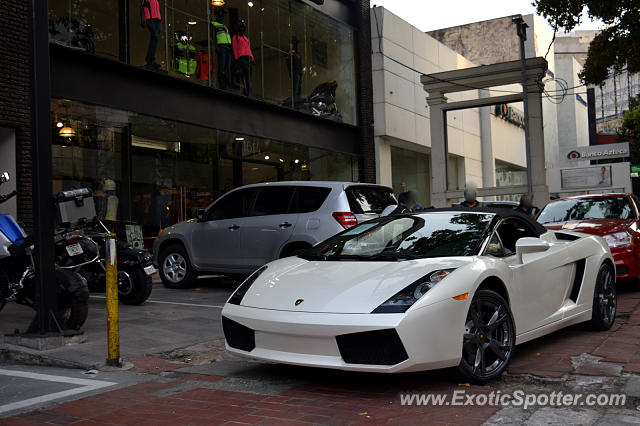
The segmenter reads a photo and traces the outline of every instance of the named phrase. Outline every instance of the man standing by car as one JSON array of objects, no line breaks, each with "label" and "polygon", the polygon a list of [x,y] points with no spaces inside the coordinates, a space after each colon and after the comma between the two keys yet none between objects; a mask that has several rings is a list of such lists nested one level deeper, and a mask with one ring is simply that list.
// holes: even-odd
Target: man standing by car
[{"label": "man standing by car", "polygon": [[531,201],[530,196],[526,194],[521,196],[519,204],[515,209],[517,211],[533,218],[535,218],[535,213],[536,209],[533,205]]},{"label": "man standing by car", "polygon": [[477,195],[476,190],[473,186],[467,186],[464,191],[464,196],[465,200],[460,203],[461,206],[471,208],[476,208],[481,207],[481,203],[476,199]]},{"label": "man standing by car", "polygon": [[398,195],[398,205],[396,209],[390,215],[395,215],[407,213],[413,212],[412,211],[415,206],[415,202],[411,196],[410,192],[404,192]]}]

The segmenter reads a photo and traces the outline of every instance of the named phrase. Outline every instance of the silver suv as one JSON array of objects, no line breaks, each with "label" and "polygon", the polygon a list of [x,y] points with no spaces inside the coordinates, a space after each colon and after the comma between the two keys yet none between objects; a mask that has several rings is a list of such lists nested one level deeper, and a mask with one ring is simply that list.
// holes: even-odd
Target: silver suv
[{"label": "silver suv", "polygon": [[198,211],[198,217],[166,228],[153,244],[154,261],[159,267],[160,276],[165,286],[172,288],[185,288],[193,284],[199,273],[248,274],[274,259],[289,256],[314,245],[343,230],[360,222],[377,217],[386,206],[398,203],[391,188],[372,184],[306,181],[302,182],[279,182],[248,185],[230,191],[209,206]]}]

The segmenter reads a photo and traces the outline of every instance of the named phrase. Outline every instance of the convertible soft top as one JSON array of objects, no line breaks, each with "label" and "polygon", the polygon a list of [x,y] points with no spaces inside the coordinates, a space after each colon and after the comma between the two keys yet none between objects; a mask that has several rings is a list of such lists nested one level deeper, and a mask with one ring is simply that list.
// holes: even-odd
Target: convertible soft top
[{"label": "convertible soft top", "polygon": [[444,212],[470,212],[489,213],[494,214],[498,217],[503,219],[511,217],[516,217],[530,225],[531,229],[539,236],[549,231],[548,229],[538,222],[527,215],[512,209],[483,207],[472,208],[460,206],[454,206],[456,207],[442,208],[428,208],[421,210],[414,211],[413,213]]}]

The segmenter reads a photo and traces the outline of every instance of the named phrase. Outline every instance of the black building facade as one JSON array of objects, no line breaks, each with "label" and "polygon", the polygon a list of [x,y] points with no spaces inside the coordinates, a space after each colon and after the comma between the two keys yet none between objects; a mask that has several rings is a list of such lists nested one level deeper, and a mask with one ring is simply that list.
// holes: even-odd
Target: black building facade
[{"label": "black building facade", "polygon": [[[153,23],[159,35],[154,61],[149,65],[150,28],[139,0],[48,0],[50,71],[50,122],[53,192],[83,186],[93,189],[98,213],[104,219],[138,223],[145,238],[153,238],[161,228],[193,216],[196,209],[207,205],[229,189],[251,183],[284,180],[318,180],[375,181],[375,166],[372,130],[372,96],[370,50],[369,1],[329,0],[318,2],[303,0],[225,0],[222,7],[209,0],[159,0],[159,18]],[[31,220],[30,188],[29,73],[15,68],[29,63],[27,49],[19,43],[28,43],[27,9],[19,0],[0,0],[10,33],[0,44],[0,71],[7,95],[0,102],[0,127],[11,130],[1,143],[14,144],[15,170],[21,190],[17,205],[18,217],[28,224]],[[225,59],[222,47],[231,49],[229,68],[220,67]],[[228,32],[228,39],[220,38],[214,26],[222,24]]]}]

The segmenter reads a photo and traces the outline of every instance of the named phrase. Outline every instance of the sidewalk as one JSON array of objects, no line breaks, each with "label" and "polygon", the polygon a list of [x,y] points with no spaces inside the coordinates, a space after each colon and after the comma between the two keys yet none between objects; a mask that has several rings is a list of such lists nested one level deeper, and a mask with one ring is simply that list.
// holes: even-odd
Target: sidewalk
[{"label": "sidewalk", "polygon": [[[119,305],[119,321],[121,357],[125,359],[173,351],[177,349],[222,338],[222,329],[220,321],[220,308],[238,282],[233,282],[209,279],[201,281],[203,287],[189,290],[175,290],[165,289],[160,282],[155,283],[151,298],[144,304],[139,306]],[[89,316],[84,326],[83,343],[68,345],[48,350],[38,351],[4,342],[6,334],[12,334],[16,328],[24,332],[34,316],[34,310],[11,302],[0,312],[0,360],[21,362],[35,364],[89,369],[104,366],[107,355],[106,314],[104,294],[92,293],[89,303]]]}]

